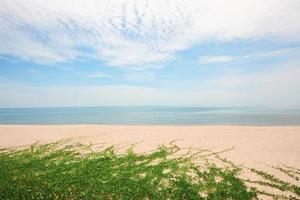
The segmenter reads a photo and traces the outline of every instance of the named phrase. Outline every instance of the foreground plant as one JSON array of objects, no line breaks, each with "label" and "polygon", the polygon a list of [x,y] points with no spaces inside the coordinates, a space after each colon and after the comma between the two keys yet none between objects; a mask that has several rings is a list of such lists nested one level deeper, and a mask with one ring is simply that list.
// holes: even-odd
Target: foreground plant
[{"label": "foreground plant", "polygon": [[254,188],[248,189],[241,179],[237,178],[241,170],[237,167],[218,167],[214,163],[208,162],[205,156],[200,156],[204,165],[196,164],[193,161],[197,155],[186,154],[180,156],[176,155],[180,149],[175,145],[163,146],[155,151],[147,154],[136,154],[130,147],[125,154],[119,154],[113,146],[100,151],[93,151],[91,146],[73,143],[67,144],[61,141],[59,142],[42,145],[33,145],[29,148],[20,150],[16,149],[4,149],[0,151],[0,199],[245,199],[243,200],[252,199],[258,197]]}]

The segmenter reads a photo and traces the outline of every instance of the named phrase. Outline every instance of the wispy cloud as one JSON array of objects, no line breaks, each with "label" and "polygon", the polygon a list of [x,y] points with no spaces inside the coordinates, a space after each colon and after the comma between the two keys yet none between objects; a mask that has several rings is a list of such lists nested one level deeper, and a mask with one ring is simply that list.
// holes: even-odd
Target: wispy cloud
[{"label": "wispy cloud", "polygon": [[237,57],[229,56],[201,56],[199,60],[200,63],[203,64],[210,64],[215,63],[226,62],[230,62],[237,59],[235,58]]},{"label": "wispy cloud", "polygon": [[238,56],[228,55],[207,56],[200,56],[199,61],[199,63],[203,64],[207,64],[222,63],[231,62],[239,60],[252,59],[269,58],[273,57],[290,56],[300,55],[300,48],[296,47],[298,48],[285,48],[273,51],[266,52],[260,53],[250,54]]},{"label": "wispy cloud", "polygon": [[[300,29],[300,22],[299,1],[295,0],[247,0],[243,1],[237,0],[218,1],[220,0],[178,1],[156,0],[150,1],[138,0],[114,0],[106,1],[92,0],[88,1],[82,0],[59,0],[41,1],[29,0],[25,1],[19,0],[0,0],[0,23],[1,27],[0,36],[0,55],[7,55],[42,63],[66,62],[91,57],[105,61],[108,65],[132,68],[141,68],[145,66],[155,66],[175,58],[177,52],[188,49],[203,42],[209,41],[222,42],[237,39],[250,39],[271,36],[283,40],[289,39],[299,41]],[[206,62],[226,62],[233,58],[222,56],[215,58],[206,58]]]},{"label": "wispy cloud", "polygon": [[[265,89],[266,94],[277,90],[282,92],[282,91],[291,89],[295,91],[300,89],[296,89],[300,87],[300,81],[298,81],[298,74],[300,74],[300,70],[295,63],[291,65],[284,65],[271,70],[263,70],[262,72],[250,73],[244,74],[246,73],[233,73],[229,75],[228,74],[209,81],[209,84],[212,85],[223,88],[248,89],[252,90],[261,89],[266,87],[269,89]],[[246,91],[249,92],[249,90]]]},{"label": "wispy cloud", "polygon": [[27,70],[28,73],[34,74],[38,74],[39,72],[39,71],[32,69]]},{"label": "wispy cloud", "polygon": [[99,78],[108,78],[112,77],[108,74],[103,72],[93,72],[95,73],[90,73],[85,75],[85,77],[90,78],[96,78],[94,79]]},{"label": "wispy cloud", "polygon": [[125,78],[128,80],[153,80],[155,78],[155,74],[153,72],[147,71],[133,71],[135,72],[130,72],[125,74]]}]

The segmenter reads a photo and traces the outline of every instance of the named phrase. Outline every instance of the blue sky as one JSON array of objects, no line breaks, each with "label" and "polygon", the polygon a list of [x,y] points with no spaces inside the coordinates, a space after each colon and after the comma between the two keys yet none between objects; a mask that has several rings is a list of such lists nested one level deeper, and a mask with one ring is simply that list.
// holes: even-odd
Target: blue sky
[{"label": "blue sky", "polygon": [[210,106],[258,106],[282,108],[300,108],[300,3],[296,0],[281,1],[277,0],[260,1],[256,0],[234,0],[222,1],[218,0],[156,1],[113,0],[109,1],[58,0],[42,1],[0,0],[0,107],[80,106],[121,105],[187,105]]}]

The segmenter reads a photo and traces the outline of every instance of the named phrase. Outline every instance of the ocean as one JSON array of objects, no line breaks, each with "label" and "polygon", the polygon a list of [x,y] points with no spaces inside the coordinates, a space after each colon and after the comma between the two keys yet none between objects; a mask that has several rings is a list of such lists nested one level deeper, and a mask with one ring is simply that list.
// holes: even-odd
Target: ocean
[{"label": "ocean", "polygon": [[41,108],[0,108],[0,124],[46,124],[98,124],[121,125],[246,125],[261,126],[265,125],[269,126],[292,125],[300,125],[300,109],[296,110],[281,110],[257,108],[237,108],[193,107],[186,106],[182,107],[176,106],[106,106],[104,107],[73,107]]}]

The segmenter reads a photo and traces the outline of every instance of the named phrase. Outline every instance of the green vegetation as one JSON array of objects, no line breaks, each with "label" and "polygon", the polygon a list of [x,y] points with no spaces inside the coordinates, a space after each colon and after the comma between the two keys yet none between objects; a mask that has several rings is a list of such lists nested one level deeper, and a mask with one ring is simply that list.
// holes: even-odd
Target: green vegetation
[{"label": "green vegetation", "polygon": [[[161,146],[155,151],[145,154],[136,154],[131,147],[124,153],[119,153],[116,147],[111,147],[101,150],[94,151],[92,145],[85,145],[67,141],[59,141],[59,142],[42,145],[35,144],[28,148],[0,149],[0,199],[160,199],[244,199],[257,199],[257,194],[272,196],[272,194],[245,186],[251,180],[243,180],[238,177],[242,169],[230,162],[219,158],[219,154],[203,150],[193,154],[189,152],[180,156],[180,149],[175,145]],[[252,182],[293,192],[298,195],[299,187],[288,184],[266,173],[253,169],[252,171],[264,178],[265,182]],[[286,171],[290,174],[298,174],[297,169],[287,167]],[[207,158],[215,157],[215,162]],[[274,199],[280,196],[273,195]],[[286,198],[283,195],[279,197]]]},{"label": "green vegetation", "polygon": [[[300,187],[290,183],[282,180],[269,173],[263,171],[257,170],[252,168],[251,171],[262,178],[263,178],[263,181],[244,180],[247,182],[251,183],[255,183],[261,186],[265,186],[278,189],[278,190],[286,192],[290,192],[290,194],[295,194],[293,195],[299,196],[300,194]],[[293,178],[298,181],[299,179],[294,175],[298,173],[297,169],[293,170],[286,167],[273,167],[273,168],[278,170]],[[299,199],[294,196],[280,195],[276,195],[263,191],[258,191],[259,194],[261,194],[273,197],[275,199]]]}]

